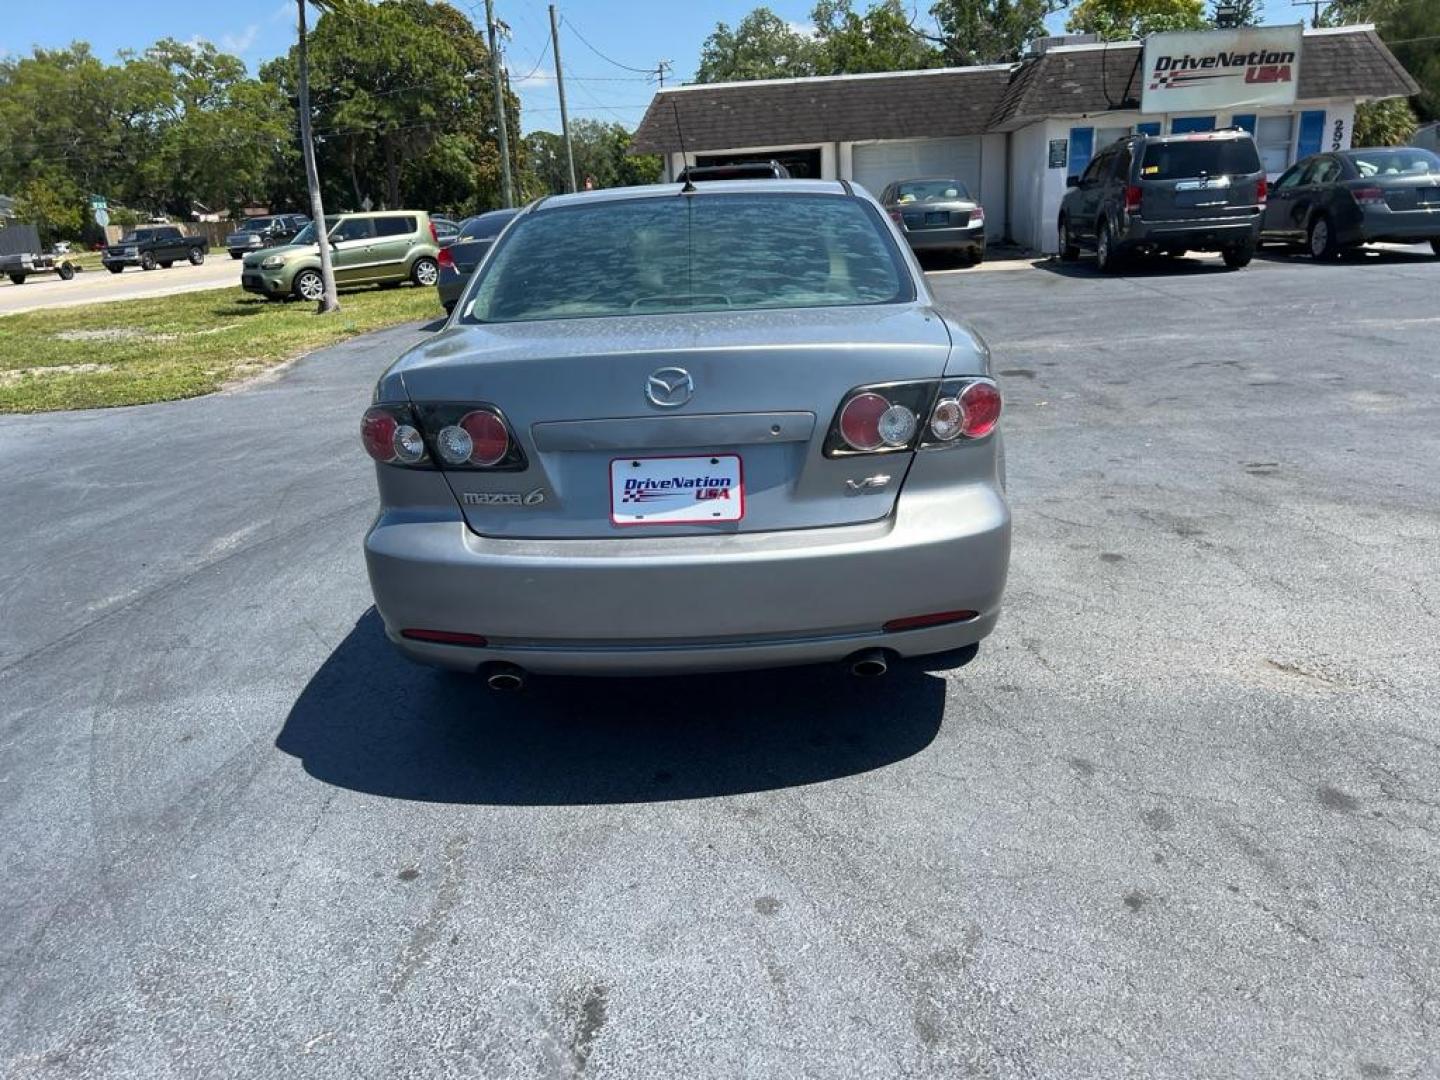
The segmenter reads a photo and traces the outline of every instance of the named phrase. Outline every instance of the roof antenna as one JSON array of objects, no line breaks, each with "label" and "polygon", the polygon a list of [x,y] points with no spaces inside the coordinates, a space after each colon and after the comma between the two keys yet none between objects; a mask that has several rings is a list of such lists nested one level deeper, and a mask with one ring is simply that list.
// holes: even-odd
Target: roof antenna
[{"label": "roof antenna", "polygon": [[680,144],[682,159],[686,164],[682,172],[684,183],[681,189],[680,194],[694,194],[696,189],[689,175],[688,155],[686,154],[681,124],[676,99],[672,97],[671,102],[674,121],[678,140]]}]

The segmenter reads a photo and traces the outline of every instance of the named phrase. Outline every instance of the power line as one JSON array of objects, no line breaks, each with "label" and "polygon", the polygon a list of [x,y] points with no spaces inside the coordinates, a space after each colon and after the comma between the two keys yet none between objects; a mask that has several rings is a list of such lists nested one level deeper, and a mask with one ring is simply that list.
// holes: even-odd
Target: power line
[{"label": "power line", "polygon": [[614,60],[601,52],[584,37],[569,19],[562,16],[561,21],[588,49],[603,60],[620,69],[640,73],[648,76],[654,74],[654,68],[639,68],[624,64]]},{"label": "power line", "polygon": [[[536,73],[540,68],[549,52],[550,44],[548,40],[535,64],[529,72],[518,80],[520,82],[528,82]],[[512,84],[517,81],[511,73],[511,80]]]}]

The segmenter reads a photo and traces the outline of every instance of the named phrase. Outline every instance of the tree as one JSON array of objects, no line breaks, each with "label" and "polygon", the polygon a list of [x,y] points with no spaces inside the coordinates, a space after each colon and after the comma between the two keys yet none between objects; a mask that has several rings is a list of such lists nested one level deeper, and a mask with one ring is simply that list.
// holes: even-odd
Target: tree
[{"label": "tree", "polygon": [[1219,9],[1223,6],[1228,8],[1226,26],[1235,27],[1247,27],[1260,25],[1263,21],[1263,11],[1259,0],[1211,0],[1211,9],[1208,19],[1209,25],[1219,27]]},{"label": "tree", "polygon": [[817,47],[816,68],[818,74],[842,74],[920,69],[937,66],[943,61],[940,52],[913,27],[901,0],[880,0],[861,15],[853,11],[852,0],[819,0],[812,12]]},{"label": "tree", "polygon": [[1070,32],[1095,33],[1105,40],[1134,40],[1156,32],[1205,29],[1207,25],[1203,0],[1080,0],[1066,24]]},{"label": "tree", "polygon": [[1380,101],[1363,103],[1357,106],[1352,135],[1352,144],[1358,147],[1404,145],[1410,141],[1417,126],[1417,118],[1414,110],[1406,99],[1397,98]]},{"label": "tree", "polygon": [[768,8],[760,7],[747,14],[733,29],[721,21],[703,43],[695,80],[701,83],[809,76],[816,73],[816,45],[813,35],[796,30]]},{"label": "tree", "polygon": [[[598,188],[656,183],[663,172],[660,155],[629,155],[632,134],[620,123],[580,119],[571,122],[571,131],[577,177],[592,177]],[[528,168],[521,181],[522,189],[529,198],[568,191],[568,173],[562,136],[551,132],[537,131],[525,136]]]},{"label": "tree", "polygon": [[35,222],[41,232],[43,242],[48,244],[58,237],[73,237],[79,234],[84,222],[84,193],[67,177],[55,169],[47,169],[28,178],[15,192],[15,210],[18,220]]},{"label": "tree", "polygon": [[930,11],[939,29],[938,38],[945,64],[960,66],[1014,61],[1020,58],[1028,42],[1046,34],[1045,18],[1064,5],[1060,0],[938,0]]},{"label": "tree", "polygon": [[1372,21],[1399,61],[1421,86],[1421,92],[1415,100],[1415,108],[1422,120],[1440,119],[1440,36],[1440,4],[1432,0],[1336,0],[1326,10],[1321,20],[1324,25],[1335,26]]}]

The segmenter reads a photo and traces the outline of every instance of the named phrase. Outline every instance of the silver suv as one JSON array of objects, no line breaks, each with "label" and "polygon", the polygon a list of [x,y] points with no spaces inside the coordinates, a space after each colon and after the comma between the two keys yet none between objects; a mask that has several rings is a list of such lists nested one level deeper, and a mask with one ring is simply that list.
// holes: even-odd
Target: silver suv
[{"label": "silver suv", "polygon": [[1092,160],[1082,175],[1069,177],[1058,220],[1060,258],[1067,261],[1077,259],[1083,247],[1094,247],[1101,272],[1114,272],[1129,254],[1160,252],[1179,255],[1189,250],[1220,251],[1227,266],[1238,268],[1249,264],[1255,251],[1267,195],[1266,175],[1252,138],[1241,129],[1167,136],[1131,135],[1109,145]]}]

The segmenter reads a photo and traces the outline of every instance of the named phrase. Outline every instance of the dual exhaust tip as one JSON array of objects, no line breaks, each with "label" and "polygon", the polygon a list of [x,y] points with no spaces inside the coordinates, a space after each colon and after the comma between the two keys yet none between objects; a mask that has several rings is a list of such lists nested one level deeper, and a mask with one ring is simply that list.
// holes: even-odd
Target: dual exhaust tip
[{"label": "dual exhaust tip", "polygon": [[[528,680],[528,673],[518,665],[498,662],[487,665],[481,672],[489,689],[498,693],[516,693],[524,689]],[[875,648],[860,651],[847,658],[844,663],[850,674],[857,678],[866,679],[879,678],[887,673],[891,655],[886,650]]]}]

